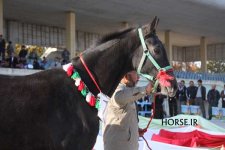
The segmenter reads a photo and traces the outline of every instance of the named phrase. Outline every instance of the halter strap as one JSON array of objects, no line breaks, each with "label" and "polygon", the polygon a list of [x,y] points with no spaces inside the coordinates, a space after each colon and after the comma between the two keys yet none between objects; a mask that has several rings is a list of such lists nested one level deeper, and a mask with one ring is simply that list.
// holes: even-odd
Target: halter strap
[{"label": "halter strap", "polygon": [[[152,56],[147,48],[146,44],[145,43],[143,35],[142,30],[141,28],[138,28],[139,37],[143,48],[143,52],[142,59],[145,59],[146,55],[148,57],[153,64],[157,69],[157,70],[161,69],[161,68]],[[138,71],[140,72],[142,65],[144,61],[141,63],[141,61],[138,68],[140,69]]]},{"label": "halter strap", "polygon": [[84,60],[83,59],[82,54],[81,52],[80,56],[79,56],[82,63],[88,73],[95,85],[99,91],[100,93],[101,91],[101,90],[99,86],[96,81],[91,72],[87,66]]},{"label": "halter strap", "polygon": [[142,31],[142,29],[140,28],[138,28],[138,32],[141,43],[143,50],[143,54],[137,69],[137,73],[142,76],[152,81],[155,81],[154,86],[153,92],[154,90],[155,92],[159,83],[158,79],[155,80],[155,77],[151,76],[147,74],[143,74],[141,73],[141,69],[143,66],[145,59],[148,58],[156,68],[158,71],[163,70],[163,71],[167,71],[173,68],[170,65],[165,67],[161,68],[157,62],[155,60],[148,49],[145,43],[144,37]]}]

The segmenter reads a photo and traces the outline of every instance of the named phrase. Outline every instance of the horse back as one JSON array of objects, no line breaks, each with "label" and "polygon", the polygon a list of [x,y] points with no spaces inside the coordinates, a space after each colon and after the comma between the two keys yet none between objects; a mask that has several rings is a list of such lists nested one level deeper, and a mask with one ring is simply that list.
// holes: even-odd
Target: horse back
[{"label": "horse back", "polygon": [[[89,107],[75,88],[72,80],[68,78],[65,72],[61,69],[54,69],[41,72],[26,76],[8,76],[0,75],[0,136],[0,149],[16,149],[19,147],[23,149],[47,149],[50,147],[53,149],[61,149],[67,146],[69,141],[74,140],[74,141],[78,140],[76,136],[82,135],[89,130],[89,129],[93,124],[95,127],[95,133],[98,128],[98,121],[96,115],[90,107]],[[90,114],[94,116],[90,118]]]}]

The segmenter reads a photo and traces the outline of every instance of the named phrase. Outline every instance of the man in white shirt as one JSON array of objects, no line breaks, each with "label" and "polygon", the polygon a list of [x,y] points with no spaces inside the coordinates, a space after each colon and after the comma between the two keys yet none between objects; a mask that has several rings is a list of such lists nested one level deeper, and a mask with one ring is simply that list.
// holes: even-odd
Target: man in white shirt
[{"label": "man in white shirt", "polygon": [[202,114],[203,117],[206,118],[205,107],[204,106],[204,102],[206,99],[206,89],[202,84],[202,80],[200,80],[202,79],[198,80],[198,87],[196,97],[196,105],[200,106],[200,107]]}]

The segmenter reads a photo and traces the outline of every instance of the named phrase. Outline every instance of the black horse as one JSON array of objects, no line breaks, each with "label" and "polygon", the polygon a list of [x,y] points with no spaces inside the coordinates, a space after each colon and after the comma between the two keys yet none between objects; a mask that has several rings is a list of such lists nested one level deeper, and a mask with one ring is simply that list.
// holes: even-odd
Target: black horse
[{"label": "black horse", "polygon": [[[0,76],[0,149],[4,150],[91,150],[94,146],[99,129],[99,119],[97,116],[97,110],[89,105],[74,85],[74,81],[67,76],[66,72],[62,69],[53,69],[25,76]],[[137,68],[143,52],[137,29],[131,28],[124,31],[114,33],[104,37],[97,42],[95,47],[87,50],[83,54],[83,58],[95,78],[101,89],[106,95],[111,96],[122,77],[129,71]],[[157,18],[155,18],[151,25],[143,26],[145,42],[156,62],[162,67],[168,66],[169,64],[164,46],[158,38],[155,32],[155,28],[157,23]],[[72,60],[72,63],[91,92],[96,95],[99,92],[83,66],[78,56]],[[144,62],[141,72],[148,74],[156,75],[158,71],[147,58]],[[176,79],[170,81],[171,87],[162,87],[165,93],[172,95],[176,92],[177,86]],[[173,72],[168,73],[174,77]]]}]

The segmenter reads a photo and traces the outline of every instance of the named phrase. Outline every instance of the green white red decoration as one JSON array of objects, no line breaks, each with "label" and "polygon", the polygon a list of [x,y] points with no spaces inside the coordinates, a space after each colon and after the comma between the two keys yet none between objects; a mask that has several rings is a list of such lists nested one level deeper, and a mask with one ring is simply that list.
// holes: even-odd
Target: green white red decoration
[{"label": "green white red decoration", "polygon": [[73,65],[70,65],[67,70],[67,75],[72,79],[75,81],[75,85],[77,88],[85,98],[89,105],[98,109],[99,109],[99,99],[94,96],[88,89],[84,82],[82,81],[80,76],[78,72],[74,69]]}]

